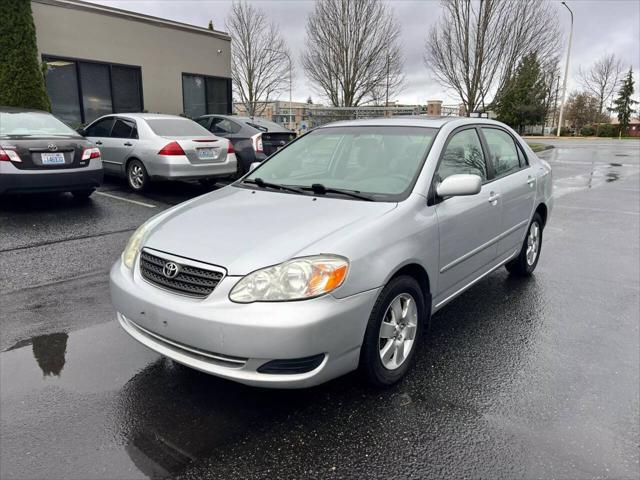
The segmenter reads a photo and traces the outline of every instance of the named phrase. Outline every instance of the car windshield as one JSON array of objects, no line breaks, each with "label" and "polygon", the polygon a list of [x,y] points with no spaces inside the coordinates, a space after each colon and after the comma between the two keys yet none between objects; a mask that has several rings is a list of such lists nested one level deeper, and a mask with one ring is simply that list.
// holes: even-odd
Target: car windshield
[{"label": "car windshield", "polygon": [[154,119],[147,119],[146,122],[155,134],[161,136],[173,137],[192,136],[200,136],[211,137],[211,133],[206,129],[194,121],[184,118],[156,118]]},{"label": "car windshield", "polygon": [[79,136],[75,131],[49,113],[43,112],[0,112],[0,136]]},{"label": "car windshield", "polygon": [[248,175],[244,181],[253,182],[258,178],[258,186],[263,183],[300,187],[310,187],[315,184],[314,191],[319,192],[330,189],[336,189],[371,195],[376,201],[395,200],[413,186],[437,131],[433,128],[413,127],[354,126],[350,127],[328,127],[315,130],[302,137],[274,155]]}]

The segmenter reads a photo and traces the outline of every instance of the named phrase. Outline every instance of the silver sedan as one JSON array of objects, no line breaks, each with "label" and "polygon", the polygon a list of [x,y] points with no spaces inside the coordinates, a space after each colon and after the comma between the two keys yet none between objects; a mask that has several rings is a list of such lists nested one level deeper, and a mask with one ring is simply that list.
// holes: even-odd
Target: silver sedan
[{"label": "silver sedan", "polygon": [[234,184],[169,209],[143,224],[131,237],[122,256],[111,270],[111,294],[121,326],[137,341],[167,357],[201,371],[251,385],[286,388],[310,387],[359,368],[372,384],[383,387],[397,382],[408,370],[433,313],[502,265],[513,275],[530,276],[539,261],[544,228],[553,205],[551,170],[513,130],[498,122],[481,119],[410,117],[337,123],[318,128],[282,149]]},{"label": "silver sedan", "polygon": [[143,191],[151,180],[164,179],[193,179],[206,180],[235,174],[237,169],[236,158],[232,144],[226,139],[217,137],[194,121],[179,116],[155,114],[129,113],[108,115],[96,120],[80,132],[100,148],[105,172],[125,177],[130,188],[135,191]]}]

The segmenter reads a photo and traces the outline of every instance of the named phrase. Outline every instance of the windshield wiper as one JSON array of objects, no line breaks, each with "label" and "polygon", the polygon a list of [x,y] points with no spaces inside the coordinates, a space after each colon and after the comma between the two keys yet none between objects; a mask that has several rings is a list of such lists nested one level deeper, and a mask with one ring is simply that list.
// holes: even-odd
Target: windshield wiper
[{"label": "windshield wiper", "polygon": [[284,185],[266,182],[261,178],[257,177],[259,178],[243,180],[242,183],[253,184],[261,188],[268,188],[287,191],[291,191],[292,192],[306,195],[306,192],[302,189],[295,187]]},{"label": "windshield wiper", "polygon": [[319,183],[315,183],[308,187],[300,187],[301,189],[306,190],[311,190],[315,194],[320,195],[324,195],[328,193],[339,194],[362,200],[369,201],[375,201],[370,195],[364,194],[359,191],[355,190],[332,188],[324,186],[325,185]]}]

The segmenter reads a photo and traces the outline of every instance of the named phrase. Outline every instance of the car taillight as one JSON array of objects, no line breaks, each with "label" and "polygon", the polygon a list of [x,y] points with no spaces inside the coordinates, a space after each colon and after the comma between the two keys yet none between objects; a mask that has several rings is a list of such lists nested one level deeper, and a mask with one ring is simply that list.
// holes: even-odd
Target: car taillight
[{"label": "car taillight", "polygon": [[253,148],[256,153],[263,153],[263,145],[261,133],[257,133],[259,134],[256,134],[251,137]]},{"label": "car taillight", "polygon": [[95,147],[91,148],[84,149],[81,159],[83,161],[101,157],[101,154],[99,148]]},{"label": "car taillight", "polygon": [[233,145],[231,141],[228,142],[227,154],[234,154],[235,152],[234,146]]},{"label": "car taillight", "polygon": [[174,141],[164,146],[158,153],[158,154],[163,155],[185,155],[185,153],[181,146],[179,145],[177,141]]},{"label": "car taillight", "polygon": [[19,156],[15,151],[8,149],[0,149],[0,161],[2,161],[21,162],[21,158]]}]

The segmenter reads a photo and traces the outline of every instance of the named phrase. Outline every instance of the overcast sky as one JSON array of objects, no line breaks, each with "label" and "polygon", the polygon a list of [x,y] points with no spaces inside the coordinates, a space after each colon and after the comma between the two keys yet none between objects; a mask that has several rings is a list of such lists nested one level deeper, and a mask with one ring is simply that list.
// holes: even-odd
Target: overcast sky
[{"label": "overcast sky", "polygon": [[[636,97],[640,86],[638,75],[640,68],[640,0],[567,0],[574,13],[575,21],[568,90],[577,88],[576,76],[580,66],[587,67],[603,54],[614,53],[622,59],[627,68],[633,66],[636,83]],[[424,103],[429,99],[441,99],[448,103],[459,103],[455,94],[439,85],[431,76],[423,61],[424,40],[430,26],[437,22],[441,12],[439,0],[394,0],[387,2],[395,12],[402,29],[402,41],[405,58],[406,89],[397,99],[403,103]],[[211,18],[217,30],[225,30],[225,20],[230,8],[231,0],[90,0],[97,3],[200,26],[206,26]],[[294,100],[303,101],[310,95],[316,100],[321,100],[321,95],[313,89],[305,78],[299,59],[305,43],[305,25],[307,17],[313,9],[313,0],[253,0],[254,4],[264,10],[271,19],[278,24],[283,35],[297,60],[296,75],[293,94]],[[565,34],[565,45],[560,45],[563,69],[570,21],[568,12],[558,1],[550,0],[557,5],[558,17]]]}]

